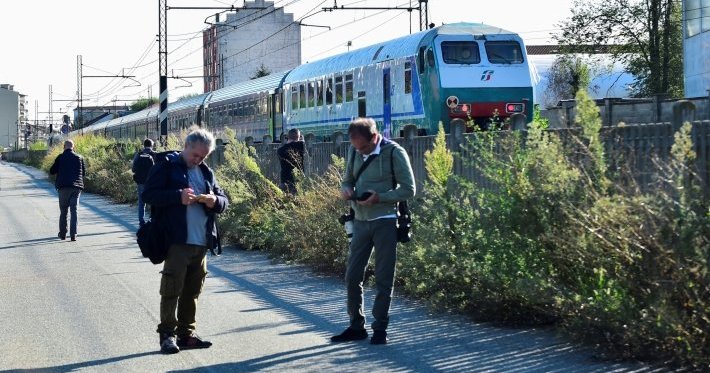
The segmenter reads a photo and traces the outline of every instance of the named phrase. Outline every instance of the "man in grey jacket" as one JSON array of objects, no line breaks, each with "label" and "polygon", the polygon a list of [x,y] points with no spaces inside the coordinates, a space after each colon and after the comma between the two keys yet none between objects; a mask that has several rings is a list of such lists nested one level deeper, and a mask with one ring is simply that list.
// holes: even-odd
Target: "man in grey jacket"
[{"label": "man in grey jacket", "polygon": [[389,311],[393,290],[397,248],[396,203],[413,197],[416,190],[412,168],[406,151],[396,143],[382,137],[377,131],[375,122],[369,118],[358,118],[351,123],[348,130],[351,144],[341,189],[341,197],[346,200],[350,200],[354,214],[353,236],[350,245],[346,274],[347,294],[347,307],[351,325],[342,333],[331,337],[332,342],[342,342],[360,340],[368,337],[365,325],[363,283],[367,265],[374,247],[375,255],[375,272],[377,293],[372,312],[374,319],[372,325],[373,333],[370,344],[386,344],[388,340],[386,331],[389,321]]}]

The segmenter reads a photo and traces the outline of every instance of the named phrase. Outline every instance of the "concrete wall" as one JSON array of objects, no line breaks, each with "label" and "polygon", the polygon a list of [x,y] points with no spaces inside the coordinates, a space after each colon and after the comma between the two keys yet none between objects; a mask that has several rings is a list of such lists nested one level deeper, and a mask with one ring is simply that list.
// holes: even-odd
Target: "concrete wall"
[{"label": "concrete wall", "polygon": [[19,119],[19,93],[14,91],[3,88],[0,88],[0,148],[13,148],[16,146],[17,134],[17,122]]},{"label": "concrete wall", "polygon": [[[710,97],[693,98],[686,100],[669,100],[658,97],[650,99],[607,99],[595,100],[600,111],[600,115],[604,126],[615,126],[622,122],[626,124],[661,123],[672,122],[674,114],[673,108],[679,101],[690,101],[696,108],[688,120],[710,120]],[[541,116],[550,120],[550,128],[567,128],[572,127],[576,116],[575,101],[571,100],[561,101],[562,106],[541,110]]]},{"label": "concrete wall", "polygon": [[271,72],[281,72],[297,66],[301,64],[300,31],[300,26],[294,23],[293,14],[283,12],[283,8],[273,9],[273,2],[261,0],[245,2],[245,7],[272,7],[266,10],[241,10],[227,15],[226,25],[234,26],[238,28],[222,26],[218,28],[217,58],[223,61],[224,87],[237,83],[249,80],[256,72],[262,64]]}]

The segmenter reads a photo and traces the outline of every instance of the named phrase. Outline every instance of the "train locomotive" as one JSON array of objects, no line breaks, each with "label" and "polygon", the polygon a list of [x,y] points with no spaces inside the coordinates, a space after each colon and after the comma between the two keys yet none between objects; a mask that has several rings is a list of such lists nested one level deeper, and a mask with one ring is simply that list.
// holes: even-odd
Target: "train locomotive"
[{"label": "train locomotive", "polygon": [[[368,116],[374,118],[381,132],[387,137],[398,137],[405,125],[415,124],[420,135],[435,134],[440,122],[447,128],[452,120],[458,118],[486,129],[493,117],[501,121],[517,112],[532,119],[533,105],[533,79],[522,39],[515,33],[484,24],[456,22],[301,65],[291,70],[273,74],[170,103],[168,107],[168,133],[177,133],[193,124],[205,126],[219,136],[225,128],[233,129],[238,139],[251,138],[258,142],[267,137],[277,140],[291,128],[298,128],[304,133],[314,135],[316,139],[327,140],[337,132],[345,132],[352,118]],[[159,137],[158,108],[152,107],[139,112],[82,128],[83,133],[96,133],[114,138],[137,139]]]}]

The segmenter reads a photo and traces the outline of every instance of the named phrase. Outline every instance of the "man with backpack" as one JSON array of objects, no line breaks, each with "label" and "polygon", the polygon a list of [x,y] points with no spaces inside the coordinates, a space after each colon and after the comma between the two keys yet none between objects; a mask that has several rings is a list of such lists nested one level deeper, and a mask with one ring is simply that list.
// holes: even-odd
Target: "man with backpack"
[{"label": "man with backpack", "polygon": [[137,152],[133,158],[132,165],[133,178],[137,185],[138,203],[138,217],[140,226],[145,225],[145,204],[142,198],[142,193],[144,189],[144,185],[150,170],[154,164],[156,152],[152,149],[154,144],[153,140],[146,138],[143,143],[144,147],[141,151]]}]

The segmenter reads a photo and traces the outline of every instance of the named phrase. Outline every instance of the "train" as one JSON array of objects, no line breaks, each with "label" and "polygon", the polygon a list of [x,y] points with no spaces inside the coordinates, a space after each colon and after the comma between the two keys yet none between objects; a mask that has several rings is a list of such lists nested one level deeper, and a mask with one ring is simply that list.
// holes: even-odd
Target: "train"
[{"label": "train", "polygon": [[[436,134],[440,122],[448,129],[449,122],[457,118],[486,128],[493,118],[502,121],[518,112],[531,119],[533,112],[533,77],[523,41],[518,34],[496,27],[479,23],[455,23],[441,26],[304,64],[287,71],[280,72],[172,102],[168,106],[168,133],[178,133],[194,124],[208,128],[219,137],[226,128],[232,128],[238,139],[259,141],[269,138],[277,142],[290,129],[295,128],[326,142],[338,132],[345,133],[352,119],[358,117],[372,117],[377,123],[379,131],[387,137],[400,137],[405,125],[415,124],[419,135]],[[158,107],[154,106],[132,114],[88,126],[73,133],[94,133],[118,139],[159,138]]]}]

